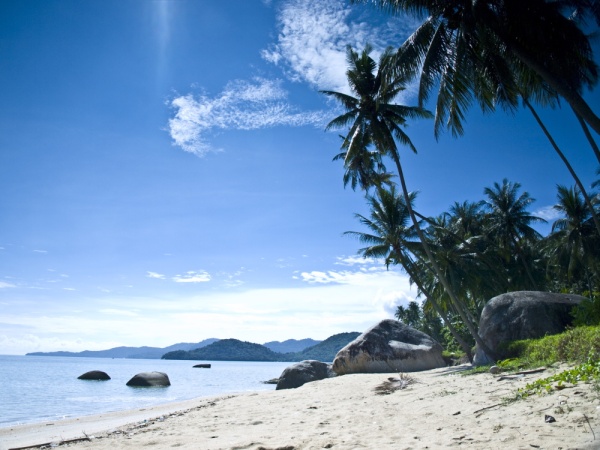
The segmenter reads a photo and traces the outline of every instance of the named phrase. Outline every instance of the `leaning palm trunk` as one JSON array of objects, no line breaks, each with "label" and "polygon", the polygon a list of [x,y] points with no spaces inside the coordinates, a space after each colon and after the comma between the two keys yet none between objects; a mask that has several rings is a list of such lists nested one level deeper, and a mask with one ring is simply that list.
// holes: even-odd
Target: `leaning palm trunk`
[{"label": "leaning palm trunk", "polygon": [[526,51],[514,38],[507,34],[497,27],[493,30],[498,34],[507,46],[518,58],[522,62],[536,73],[557,93],[566,100],[578,116],[588,124],[596,133],[600,134],[600,117],[598,117],[579,93],[565,84],[560,78],[556,76],[548,70]]},{"label": "leaning palm trunk", "polygon": [[409,200],[410,199],[398,154],[392,151],[392,156],[396,165],[401,183],[403,193],[406,203],[408,212],[410,216],[418,236],[429,260],[436,276],[443,286],[457,310],[460,316],[479,347],[490,358],[495,360],[496,356],[478,334],[478,331],[473,324],[464,310],[464,306],[457,297],[447,280],[440,269],[419,226],[415,215]]},{"label": "leaning palm trunk", "polygon": [[[420,277],[413,268],[413,262],[409,260],[409,257],[401,257],[401,264],[409,276],[426,298],[432,305],[436,312],[442,319],[444,323],[448,328],[453,337],[458,343],[467,356],[470,362],[473,359],[471,349],[468,343],[460,335],[454,326],[433,296],[424,285]],[[402,255],[401,249],[395,249],[396,254]]]},{"label": "leaning palm trunk", "polygon": [[599,163],[600,163],[600,150],[589,130],[589,128],[586,123],[578,113],[574,111],[575,114],[582,128],[587,139],[590,144]]},{"label": "leaning palm trunk", "polygon": [[[549,132],[533,107],[525,97],[522,98],[524,102],[531,112],[556,152],[563,162],[569,171],[579,189],[580,190],[585,202],[589,209],[593,219],[596,228],[600,236],[600,221],[593,205],[581,181],[575,172],[573,168],[564,154],[560,149]],[[587,129],[584,122],[582,124],[584,130]],[[582,119],[578,116],[580,120]]]}]

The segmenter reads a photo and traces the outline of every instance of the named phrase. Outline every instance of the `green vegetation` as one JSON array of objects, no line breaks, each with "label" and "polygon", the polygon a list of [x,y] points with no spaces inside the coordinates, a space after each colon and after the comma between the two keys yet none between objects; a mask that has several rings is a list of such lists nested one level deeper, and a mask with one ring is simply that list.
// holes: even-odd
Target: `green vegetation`
[{"label": "green vegetation", "polygon": [[[389,12],[412,15],[423,22],[409,39],[395,49],[387,48],[375,62],[368,44],[361,52],[347,47],[349,93],[322,91],[341,105],[345,112],[331,121],[326,128],[345,130],[339,155],[334,156],[344,164],[344,184],[364,191],[371,214],[356,216],[366,230],[346,232],[366,245],[358,251],[365,257],[383,258],[386,265],[400,265],[423,298],[423,307],[418,318],[409,311],[398,311],[397,316],[434,335],[449,350],[459,349],[471,359],[473,342],[494,358],[478,333],[478,321],[485,302],[500,293],[519,290],[536,290],[582,294],[591,298],[574,312],[575,325],[595,325],[600,323],[600,299],[590,293],[600,292],[600,194],[593,191],[600,183],[585,188],[534,107],[559,107],[562,100],[576,116],[599,163],[600,152],[589,129],[600,133],[600,120],[581,96],[583,89],[597,86],[598,72],[589,38],[587,18],[600,22],[597,9],[589,1],[551,2],[540,0],[509,3],[486,1],[471,7],[458,0],[445,1],[381,0],[373,2]],[[497,106],[512,111],[524,106],[530,111],[555,152],[572,175],[575,187],[558,186],[555,210],[561,217],[553,223],[550,235],[542,236],[532,226],[545,221],[530,212],[534,199],[517,183],[505,179],[482,189],[484,196],[480,201],[456,202],[436,217],[425,217],[415,210],[416,194],[408,190],[400,158],[401,145],[416,153],[416,147],[404,130],[409,120],[434,118],[433,132],[437,138],[446,127],[457,137],[463,134],[467,109],[475,102],[485,112],[493,112]],[[394,103],[404,86],[415,82],[418,86],[418,105],[408,106]],[[435,115],[423,108],[430,99],[435,107]],[[385,169],[390,162],[396,172]],[[400,188],[396,192],[395,176]]]},{"label": "green vegetation", "polygon": [[561,361],[582,363],[590,358],[595,359],[600,359],[600,326],[586,326],[569,329],[563,333],[551,336],[547,336],[541,339],[517,341],[509,344],[506,348],[507,354],[512,358],[519,358],[523,364],[530,366],[535,364],[546,365]]},{"label": "green vegetation", "polygon": [[[573,368],[561,371],[551,376],[539,379],[518,390],[513,397],[504,399],[508,402],[525,398],[533,394],[543,394],[550,393],[563,388],[567,385],[575,385],[581,382],[591,382],[596,384],[597,390],[600,390],[600,326],[589,326],[570,329],[560,334],[537,339],[518,341],[509,344],[506,349],[513,357],[497,362],[497,366],[507,373],[522,370],[553,366],[561,362],[576,364]],[[470,375],[489,372],[489,366],[481,366],[461,373],[465,375]]]},{"label": "green vegetation", "polygon": [[524,388],[518,389],[516,398],[525,398],[533,394],[543,394],[553,392],[555,389],[560,390],[569,385],[576,385],[581,382],[587,383],[592,382],[597,385],[600,381],[600,360],[591,358],[587,362],[582,363],[571,369],[567,369],[549,377],[543,378],[527,384]]},{"label": "green vegetation", "polygon": [[289,354],[290,361],[315,360],[326,362],[333,362],[334,358],[338,351],[350,342],[357,338],[361,334],[357,332],[348,332],[334,335],[314,346],[308,348],[300,352],[286,354],[286,358]]},{"label": "green vegetation", "polygon": [[215,361],[278,361],[278,354],[259,344],[241,341],[234,339],[224,339],[216,342],[205,347],[189,351],[182,351],[170,352],[163,355],[162,359],[208,360]]}]

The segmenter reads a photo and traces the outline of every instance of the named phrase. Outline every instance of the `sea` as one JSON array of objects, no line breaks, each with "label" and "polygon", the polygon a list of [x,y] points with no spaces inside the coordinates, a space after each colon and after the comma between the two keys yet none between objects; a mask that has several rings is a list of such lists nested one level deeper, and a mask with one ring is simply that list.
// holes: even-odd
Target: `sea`
[{"label": "sea", "polygon": [[[0,427],[79,417],[86,415],[132,409],[197,398],[217,396],[223,394],[255,391],[274,390],[276,385],[263,383],[278,377],[290,363],[280,362],[185,361],[152,359],[124,359],[38,356],[0,356]],[[171,383],[170,387],[134,388],[125,385],[136,373],[155,371],[167,373]],[[78,380],[79,376],[91,370],[105,371],[112,379],[107,381],[90,381]],[[211,368],[193,368],[197,364],[211,364]]]}]

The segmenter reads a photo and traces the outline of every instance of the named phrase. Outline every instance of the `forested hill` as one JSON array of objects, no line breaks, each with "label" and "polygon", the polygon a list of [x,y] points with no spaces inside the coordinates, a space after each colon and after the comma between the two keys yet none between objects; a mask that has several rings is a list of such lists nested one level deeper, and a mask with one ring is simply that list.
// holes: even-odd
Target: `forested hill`
[{"label": "forested hill", "polygon": [[338,351],[361,334],[358,332],[347,332],[334,335],[316,345],[294,354],[294,360],[299,361],[312,359],[324,362],[332,362]]},{"label": "forested hill", "polygon": [[226,339],[215,342],[207,346],[189,351],[175,351],[167,353],[161,357],[164,359],[218,361],[269,361],[273,362],[300,361],[308,359],[315,359],[326,362],[332,362],[339,350],[361,333],[355,332],[336,334],[318,344],[295,353],[277,353],[262,345],[233,339]]}]

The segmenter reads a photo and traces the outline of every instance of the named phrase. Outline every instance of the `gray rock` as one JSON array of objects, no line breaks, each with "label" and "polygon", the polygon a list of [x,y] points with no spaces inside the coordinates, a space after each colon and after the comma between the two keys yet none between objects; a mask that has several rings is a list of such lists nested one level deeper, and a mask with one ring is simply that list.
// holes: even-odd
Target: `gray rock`
[{"label": "gray rock", "polygon": [[160,372],[145,372],[137,374],[129,380],[126,384],[127,386],[136,387],[161,387],[170,386],[170,381],[166,373]]},{"label": "gray rock", "polygon": [[322,362],[314,360],[306,360],[287,367],[282,373],[277,382],[276,390],[297,388],[306,383],[332,377],[336,375],[331,369],[331,366]]},{"label": "gray rock", "polygon": [[[491,299],[484,307],[479,324],[479,334],[487,346],[501,358],[505,356],[501,352],[501,346],[516,340],[533,339],[563,332],[567,326],[572,323],[571,309],[585,298],[584,297],[568,294],[560,294],[532,291],[518,291],[500,295]],[[495,362],[480,349],[476,347],[473,364],[478,365],[483,365]]]},{"label": "gray rock", "polygon": [[354,373],[382,373],[422,371],[445,366],[445,362],[442,356],[442,346],[426,334],[395,320],[384,320],[359,336],[339,351],[333,363],[333,370],[339,375]]},{"label": "gray rock", "polygon": [[494,365],[490,367],[489,372],[491,374],[497,374],[501,373],[501,369],[498,366]]},{"label": "gray rock", "polygon": [[101,381],[110,380],[111,378],[108,374],[102,371],[97,370],[93,370],[85,373],[79,376],[78,379],[83,380],[88,380]]}]

